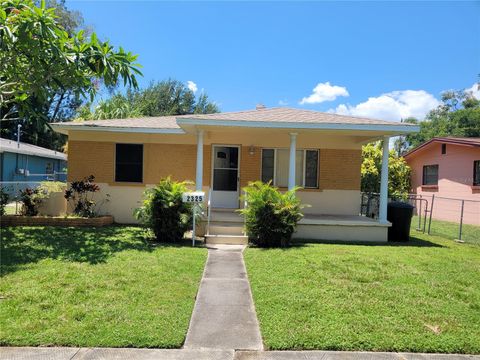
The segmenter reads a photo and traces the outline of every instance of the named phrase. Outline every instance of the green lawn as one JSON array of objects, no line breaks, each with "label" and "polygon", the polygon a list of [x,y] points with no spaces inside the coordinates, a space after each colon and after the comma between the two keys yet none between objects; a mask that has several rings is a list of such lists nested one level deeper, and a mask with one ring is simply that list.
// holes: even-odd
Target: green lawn
[{"label": "green lawn", "polygon": [[[430,230],[431,235],[433,235],[453,240],[459,240],[459,223],[438,220],[432,219],[431,223]],[[468,224],[463,224],[462,229],[462,240],[466,242],[475,244],[480,245],[480,226],[476,226]],[[418,218],[416,215],[412,220],[412,229],[418,228]],[[423,230],[424,222],[424,216],[421,219],[421,227]],[[429,223],[428,218],[425,227],[425,231],[428,232],[428,225]]]},{"label": "green lawn", "polygon": [[144,240],[141,228],[113,226],[97,229],[31,227],[1,228],[1,262],[2,278],[0,284],[0,345],[63,345],[67,346],[148,347],[175,348],[183,344],[207,254],[205,249],[188,246],[153,246]]},{"label": "green lawn", "polygon": [[387,245],[318,244],[306,243],[283,250],[250,248],[245,252],[245,259],[263,339],[268,349],[311,349],[480,353],[480,247],[426,235],[420,235],[414,231],[415,240],[407,244]]}]

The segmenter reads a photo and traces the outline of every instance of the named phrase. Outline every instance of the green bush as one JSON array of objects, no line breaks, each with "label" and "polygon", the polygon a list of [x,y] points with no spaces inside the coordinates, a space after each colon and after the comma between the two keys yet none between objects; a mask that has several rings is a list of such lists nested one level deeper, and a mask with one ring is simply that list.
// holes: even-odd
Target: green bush
[{"label": "green bush", "polygon": [[153,231],[158,241],[167,242],[176,242],[182,239],[186,231],[190,228],[192,221],[192,208],[191,204],[182,202],[182,194],[188,190],[187,185],[190,183],[174,181],[169,177],[160,180],[159,184],[151,189],[147,189],[144,194],[143,206],[135,210],[134,215],[141,223]]},{"label": "green bush", "polygon": [[298,197],[295,196],[296,189],[287,191],[283,193],[269,183],[266,184],[259,181],[250,183],[244,190],[245,194],[243,199],[247,201],[247,207],[239,211],[245,216],[246,222],[246,230],[250,241],[254,244],[261,247],[284,247],[288,245],[298,222],[303,216],[301,212],[302,206]]},{"label": "green bush", "polygon": [[20,191],[20,201],[22,204],[21,211],[21,215],[28,216],[38,216],[38,208],[45,196],[38,188],[27,188]]},{"label": "green bush", "polygon": [[5,213],[5,208],[8,203],[9,197],[8,193],[5,191],[3,187],[0,187],[0,215],[4,215]]},{"label": "green bush", "polygon": [[63,192],[66,190],[67,184],[63,182],[55,181],[42,181],[39,187],[39,190],[48,196],[52,193],[59,192]]}]

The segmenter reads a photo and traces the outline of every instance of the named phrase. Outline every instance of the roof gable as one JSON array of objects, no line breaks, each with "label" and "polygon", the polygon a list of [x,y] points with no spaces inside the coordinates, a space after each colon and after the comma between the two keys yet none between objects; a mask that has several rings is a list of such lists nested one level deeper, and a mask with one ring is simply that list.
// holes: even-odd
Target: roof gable
[{"label": "roof gable", "polygon": [[408,158],[419,151],[424,150],[428,148],[433,144],[439,143],[444,144],[451,144],[461,146],[476,147],[480,147],[480,137],[464,138],[466,137],[435,137],[411,150],[404,155],[404,158]]}]

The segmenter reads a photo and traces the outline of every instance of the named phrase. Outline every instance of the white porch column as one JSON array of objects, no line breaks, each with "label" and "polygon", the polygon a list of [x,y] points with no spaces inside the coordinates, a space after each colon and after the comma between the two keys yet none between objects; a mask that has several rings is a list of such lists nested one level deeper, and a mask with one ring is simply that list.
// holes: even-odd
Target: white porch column
[{"label": "white porch column", "polygon": [[295,172],[296,168],[296,141],[297,133],[290,133],[290,143],[289,164],[289,169],[288,186],[288,190],[294,189],[295,185],[295,180],[296,176]]},{"label": "white porch column", "polygon": [[204,131],[202,130],[198,130],[197,135],[197,148],[196,169],[196,178],[195,187],[196,191],[202,191],[203,177],[203,139]]},{"label": "white porch column", "polygon": [[379,223],[387,223],[387,214],[388,192],[388,174],[389,152],[389,137],[385,136],[383,140],[383,151],[381,173],[380,195],[379,214]]}]

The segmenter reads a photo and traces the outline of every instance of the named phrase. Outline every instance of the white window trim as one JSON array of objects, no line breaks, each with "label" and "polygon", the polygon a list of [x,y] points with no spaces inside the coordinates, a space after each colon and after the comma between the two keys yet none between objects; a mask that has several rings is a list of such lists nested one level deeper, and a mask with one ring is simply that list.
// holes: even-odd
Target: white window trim
[{"label": "white window trim", "polygon": [[[297,147],[296,151],[303,151],[302,178],[302,183],[301,187],[305,189],[319,189],[320,165],[320,150],[313,148],[308,148],[298,149]],[[317,151],[317,166],[316,187],[305,187],[306,169],[306,151]],[[263,150],[273,150],[274,152],[273,180],[272,184],[275,186],[278,186],[276,182],[277,154],[277,150],[288,150],[288,148],[281,148],[267,147],[261,149],[260,173],[260,177],[263,178]]]}]

